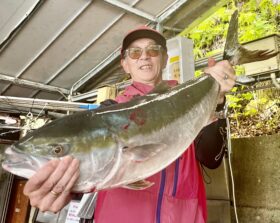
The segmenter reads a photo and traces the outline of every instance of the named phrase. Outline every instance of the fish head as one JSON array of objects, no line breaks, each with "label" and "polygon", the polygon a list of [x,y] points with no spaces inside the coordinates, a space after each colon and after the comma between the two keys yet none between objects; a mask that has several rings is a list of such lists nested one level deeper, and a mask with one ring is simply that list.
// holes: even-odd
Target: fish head
[{"label": "fish head", "polygon": [[53,159],[61,159],[69,154],[80,161],[80,175],[78,180],[74,189],[75,192],[88,192],[111,171],[117,156],[116,152],[118,146],[115,142],[114,138],[108,133],[108,129],[100,127],[95,128],[83,121],[84,116],[82,113],[80,118],[71,116],[64,118],[61,120],[56,120],[30,133],[5,150],[5,157],[2,166],[5,170],[14,174],[28,179],[38,171],[44,164]]},{"label": "fish head", "polygon": [[72,144],[71,141],[67,140],[67,137],[55,137],[48,135],[43,136],[42,132],[33,131],[35,132],[24,137],[20,140],[14,144],[8,147],[5,151],[4,160],[1,166],[6,170],[12,173],[26,178],[30,178],[34,173],[48,161],[52,159],[59,159],[67,155],[71,155],[75,156],[75,152],[73,150],[75,144]]}]

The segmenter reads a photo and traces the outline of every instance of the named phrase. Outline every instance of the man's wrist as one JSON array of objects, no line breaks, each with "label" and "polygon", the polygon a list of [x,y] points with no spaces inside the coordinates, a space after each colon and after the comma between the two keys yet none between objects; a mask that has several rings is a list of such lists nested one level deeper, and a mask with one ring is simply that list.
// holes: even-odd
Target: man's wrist
[{"label": "man's wrist", "polygon": [[224,93],[220,92],[218,99],[218,100],[217,104],[220,105],[221,104],[225,104],[226,98]]},{"label": "man's wrist", "polygon": [[220,119],[224,119],[226,115],[225,112],[225,107],[226,99],[224,95],[221,100],[220,98],[219,101],[220,102],[222,103],[218,103],[216,107],[215,114],[216,118]]},{"label": "man's wrist", "polygon": [[217,112],[225,110],[224,109],[225,103],[221,103],[223,104],[219,104],[216,106],[216,110],[215,111]]}]

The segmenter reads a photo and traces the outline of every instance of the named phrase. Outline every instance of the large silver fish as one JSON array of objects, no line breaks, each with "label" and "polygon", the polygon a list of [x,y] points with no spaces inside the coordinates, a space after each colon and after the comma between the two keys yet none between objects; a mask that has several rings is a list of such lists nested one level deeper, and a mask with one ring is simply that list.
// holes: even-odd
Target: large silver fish
[{"label": "large silver fish", "polygon": [[211,77],[206,76],[193,80],[169,89],[163,83],[149,95],[137,98],[129,102],[95,110],[76,113],[56,120],[48,124],[26,136],[6,150],[6,160],[2,163],[3,168],[12,173],[27,178],[31,177],[44,163],[51,159],[63,157],[70,154],[80,160],[80,176],[74,187],[74,191],[85,192],[123,186],[128,188],[139,189],[150,186],[153,182],[141,181],[163,169],[179,157],[193,141],[199,132],[207,123],[216,106],[219,88],[218,83]]}]

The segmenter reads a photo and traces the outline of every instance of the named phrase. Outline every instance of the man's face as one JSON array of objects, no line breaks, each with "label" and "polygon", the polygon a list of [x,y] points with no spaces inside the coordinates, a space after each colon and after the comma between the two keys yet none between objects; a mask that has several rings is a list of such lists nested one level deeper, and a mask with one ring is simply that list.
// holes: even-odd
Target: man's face
[{"label": "man's face", "polygon": [[156,85],[162,78],[162,71],[165,67],[167,62],[167,55],[165,51],[161,48],[159,55],[155,56],[144,50],[157,45],[154,40],[147,38],[142,38],[134,41],[128,48],[139,48],[143,49],[141,56],[137,59],[133,59],[126,53],[125,59],[122,59],[121,63],[125,72],[130,74],[133,81],[135,81],[151,85]]}]

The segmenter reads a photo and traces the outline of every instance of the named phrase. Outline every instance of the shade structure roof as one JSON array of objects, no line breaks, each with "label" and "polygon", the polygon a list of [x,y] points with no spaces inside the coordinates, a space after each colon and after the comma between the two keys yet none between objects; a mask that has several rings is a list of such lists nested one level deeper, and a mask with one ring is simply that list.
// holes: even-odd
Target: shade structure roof
[{"label": "shade structure roof", "polygon": [[[120,46],[122,38],[129,30],[141,25],[147,25],[158,28],[168,38],[173,37],[188,26],[193,26],[196,22],[205,18],[214,10],[227,2],[219,0],[47,0],[0,0],[0,87],[1,97],[13,97],[36,98],[50,100],[66,100],[69,95],[73,96],[85,93],[104,85],[117,83],[123,80],[125,76],[120,66]],[[1,99],[0,109],[6,105]]]}]

